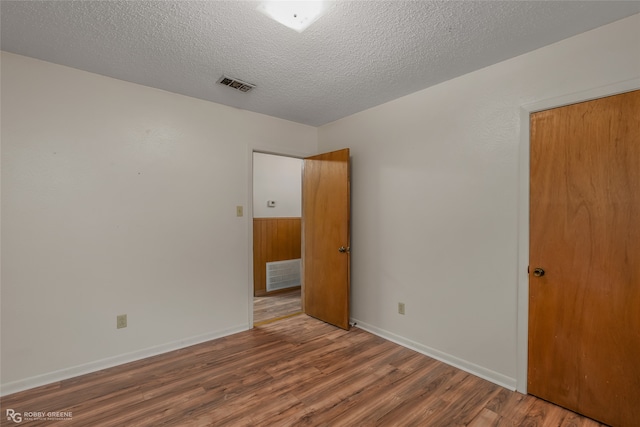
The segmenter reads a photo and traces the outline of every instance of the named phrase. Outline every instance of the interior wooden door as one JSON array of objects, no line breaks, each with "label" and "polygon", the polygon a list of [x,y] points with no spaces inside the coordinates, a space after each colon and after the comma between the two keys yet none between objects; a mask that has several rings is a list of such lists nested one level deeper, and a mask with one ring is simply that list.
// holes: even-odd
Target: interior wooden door
[{"label": "interior wooden door", "polygon": [[637,426],[640,421],[640,90],[628,93],[531,114],[530,243],[528,392],[582,414],[614,426]]},{"label": "interior wooden door", "polygon": [[350,232],[349,227],[350,215],[349,148],[338,151],[322,154],[304,159],[303,168],[302,201],[302,262],[303,270],[302,299],[303,311],[309,315],[344,329],[349,330],[350,261]]}]

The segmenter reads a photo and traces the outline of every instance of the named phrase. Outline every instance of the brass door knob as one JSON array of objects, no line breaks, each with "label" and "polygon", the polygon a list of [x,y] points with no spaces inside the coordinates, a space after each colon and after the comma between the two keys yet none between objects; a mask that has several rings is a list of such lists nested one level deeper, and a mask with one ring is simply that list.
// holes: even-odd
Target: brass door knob
[{"label": "brass door knob", "polygon": [[545,273],[544,269],[540,268],[535,268],[533,272],[533,275],[536,277],[541,277],[545,275]]}]

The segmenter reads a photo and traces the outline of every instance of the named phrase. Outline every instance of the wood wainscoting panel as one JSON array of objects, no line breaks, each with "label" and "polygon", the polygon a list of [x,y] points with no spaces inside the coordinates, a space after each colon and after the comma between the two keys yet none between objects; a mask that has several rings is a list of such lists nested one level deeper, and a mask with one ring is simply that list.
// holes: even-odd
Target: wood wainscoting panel
[{"label": "wood wainscoting panel", "polygon": [[253,218],[253,249],[254,291],[254,296],[261,296],[267,294],[266,285],[266,263],[301,258],[301,218],[296,217],[292,218]]}]

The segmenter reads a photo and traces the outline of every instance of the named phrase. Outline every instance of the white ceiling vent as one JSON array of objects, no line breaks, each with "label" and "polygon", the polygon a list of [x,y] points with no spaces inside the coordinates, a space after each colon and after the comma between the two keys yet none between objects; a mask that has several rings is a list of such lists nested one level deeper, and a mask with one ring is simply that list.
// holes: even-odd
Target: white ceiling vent
[{"label": "white ceiling vent", "polygon": [[232,88],[238,90],[242,92],[248,92],[253,89],[256,85],[249,83],[245,82],[241,80],[229,77],[223,75],[218,81],[218,83]]}]

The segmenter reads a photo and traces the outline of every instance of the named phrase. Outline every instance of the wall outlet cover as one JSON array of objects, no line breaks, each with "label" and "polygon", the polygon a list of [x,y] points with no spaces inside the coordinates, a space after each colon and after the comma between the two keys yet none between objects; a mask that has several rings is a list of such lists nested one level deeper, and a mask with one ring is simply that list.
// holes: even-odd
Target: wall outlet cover
[{"label": "wall outlet cover", "polygon": [[127,314],[117,315],[117,329],[126,328],[127,326]]}]

